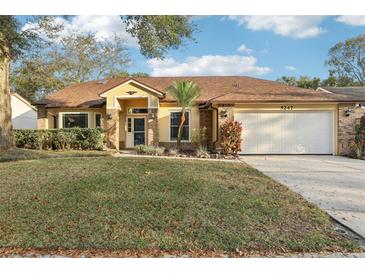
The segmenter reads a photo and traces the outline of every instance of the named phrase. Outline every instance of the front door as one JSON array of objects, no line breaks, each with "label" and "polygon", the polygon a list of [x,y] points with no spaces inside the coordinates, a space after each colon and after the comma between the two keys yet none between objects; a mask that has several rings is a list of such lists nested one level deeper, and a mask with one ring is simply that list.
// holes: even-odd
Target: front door
[{"label": "front door", "polygon": [[128,148],[132,148],[137,145],[144,144],[145,144],[145,118],[143,117],[128,117],[127,120],[127,126],[126,147]]}]

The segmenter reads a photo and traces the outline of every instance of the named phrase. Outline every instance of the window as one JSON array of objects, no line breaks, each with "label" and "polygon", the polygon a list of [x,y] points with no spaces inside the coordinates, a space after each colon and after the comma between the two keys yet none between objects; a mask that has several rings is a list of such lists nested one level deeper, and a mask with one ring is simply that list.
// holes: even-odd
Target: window
[{"label": "window", "polygon": [[77,127],[84,128],[88,128],[88,113],[66,113],[62,115],[62,119],[63,125],[62,123],[63,128],[70,128]]},{"label": "window", "polygon": [[95,116],[95,128],[101,128],[101,115],[100,113],[96,113]]},{"label": "window", "polygon": [[128,122],[126,123],[128,123],[127,128],[128,132],[131,132],[132,130],[132,119],[130,118],[128,118]]},{"label": "window", "polygon": [[141,114],[148,113],[148,109],[146,108],[129,108],[128,111],[129,114]]},{"label": "window", "polygon": [[[180,122],[180,118],[181,112],[170,112],[170,140],[172,141],[177,140],[179,124]],[[189,141],[189,126],[190,114],[191,113],[187,112],[185,114],[185,120],[182,131],[182,136],[181,140],[185,141]]]}]

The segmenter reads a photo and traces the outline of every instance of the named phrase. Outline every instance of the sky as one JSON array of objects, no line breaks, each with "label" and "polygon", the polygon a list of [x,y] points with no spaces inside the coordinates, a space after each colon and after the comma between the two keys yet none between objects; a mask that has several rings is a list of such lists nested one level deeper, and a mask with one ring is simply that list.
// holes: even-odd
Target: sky
[{"label": "sky", "polygon": [[[124,30],[124,26],[119,16],[98,16],[82,15],[69,18],[67,22],[67,29],[75,29],[95,32],[99,39],[108,39],[115,32],[123,36],[129,49],[132,65],[126,69],[130,72],[146,72],[153,76],[187,76],[210,75],[243,75],[272,80],[285,76],[299,76],[304,75],[323,78],[328,77],[328,69],[325,65],[328,55],[328,50],[338,42],[360,35],[365,33],[365,16],[196,16],[192,18],[198,29],[194,36],[196,41],[186,41],[184,46],[176,50],[169,50],[164,60],[156,59],[148,60],[139,53],[138,43]],[[25,23],[25,16],[21,21]]]}]

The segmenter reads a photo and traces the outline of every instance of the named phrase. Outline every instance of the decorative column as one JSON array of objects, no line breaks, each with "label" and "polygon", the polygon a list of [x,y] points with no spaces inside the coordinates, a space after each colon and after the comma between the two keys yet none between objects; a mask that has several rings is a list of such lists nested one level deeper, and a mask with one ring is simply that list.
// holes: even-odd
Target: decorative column
[{"label": "decorative column", "polygon": [[359,123],[362,116],[365,115],[365,109],[358,107],[357,108],[355,104],[351,105],[339,105],[338,112],[338,155],[350,155],[350,150],[349,146],[350,142],[354,140],[355,136],[355,125]]},{"label": "decorative column", "polygon": [[38,105],[37,108],[37,129],[46,129],[48,128],[47,115],[47,110],[45,106],[46,105]]},{"label": "decorative column", "polygon": [[106,121],[107,141],[107,146],[110,150],[111,149],[119,150],[119,110],[117,109],[107,109],[106,112]]},{"label": "decorative column", "polygon": [[158,122],[158,109],[156,108],[152,108],[148,110],[147,125],[147,141],[148,145],[152,145],[157,146],[159,145],[159,141]]},{"label": "decorative column", "polygon": [[223,123],[227,121],[233,121],[234,119],[234,105],[232,104],[219,104],[218,107],[218,145],[220,142],[220,128]]},{"label": "decorative column", "polygon": [[205,109],[200,109],[199,112],[199,124],[201,129],[205,127],[206,129],[206,141],[202,144],[205,146],[209,149],[211,149],[213,134],[213,117],[212,110],[211,108],[207,109],[209,108]]}]

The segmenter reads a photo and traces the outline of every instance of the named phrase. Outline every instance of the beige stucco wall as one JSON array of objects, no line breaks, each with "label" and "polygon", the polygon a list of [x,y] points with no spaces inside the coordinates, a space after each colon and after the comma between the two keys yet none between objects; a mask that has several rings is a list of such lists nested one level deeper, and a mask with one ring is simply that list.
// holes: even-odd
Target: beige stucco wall
[{"label": "beige stucco wall", "polygon": [[47,110],[48,123],[48,128],[52,128],[54,127],[53,122],[53,117],[54,115],[58,115],[58,128],[62,128],[62,113],[88,113],[89,119],[89,128],[94,128],[95,126],[95,114],[98,113],[102,114],[102,127],[106,127],[105,126],[106,115],[105,108],[51,108]]},{"label": "beige stucco wall", "polygon": [[[48,118],[47,125],[49,125],[49,128],[53,128],[53,115],[58,114],[58,123],[59,127],[62,127],[62,119],[60,114],[68,112],[85,112],[89,114],[89,127],[95,127],[95,113],[102,113],[103,123],[102,122],[104,129],[106,124],[106,109],[87,109],[53,108],[48,110]],[[161,142],[170,142],[169,137],[169,127],[170,111],[179,111],[182,109],[173,103],[161,103],[158,112],[158,118],[159,140]],[[120,100],[122,108],[119,112],[119,139],[120,143],[125,141],[126,126],[126,121],[127,117],[126,112],[129,107],[146,107],[146,99],[135,99],[131,100]],[[192,131],[192,129],[199,128],[199,109],[198,105],[188,109],[190,112],[190,134]],[[147,117],[147,115],[141,114],[136,114],[134,115],[129,115],[134,117],[141,116]]]},{"label": "beige stucco wall", "polygon": [[37,111],[37,129],[48,129],[48,122],[47,109],[43,106],[38,106]]},{"label": "beige stucco wall", "polygon": [[[104,95],[106,99],[107,104],[106,105],[107,108],[116,108],[121,109],[121,106],[117,103],[123,101],[120,99],[134,99],[143,97],[146,98],[150,97],[151,98],[156,98],[156,95],[151,93],[149,90],[145,89],[142,87],[132,83],[129,83],[112,89],[105,94]],[[130,91],[136,92],[135,93],[131,95],[127,93]]]},{"label": "beige stucco wall", "polygon": [[47,128],[51,129],[54,128],[54,115],[52,114],[48,111],[47,114]]},{"label": "beige stucco wall", "polygon": [[[169,137],[170,112],[179,111],[181,111],[181,109],[177,104],[171,103],[161,103],[158,112],[158,119],[159,137],[159,141],[162,142],[170,142]],[[200,125],[199,124],[199,109],[198,105],[196,105],[188,109],[190,112],[190,135],[192,131],[192,129],[198,129]],[[171,142],[175,142],[177,141],[173,141]]]}]

